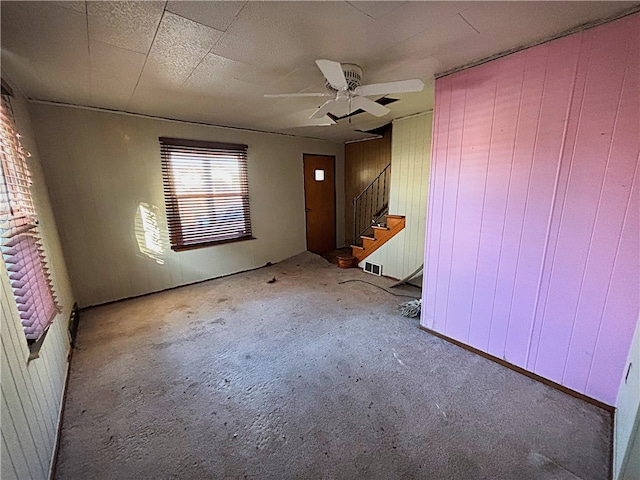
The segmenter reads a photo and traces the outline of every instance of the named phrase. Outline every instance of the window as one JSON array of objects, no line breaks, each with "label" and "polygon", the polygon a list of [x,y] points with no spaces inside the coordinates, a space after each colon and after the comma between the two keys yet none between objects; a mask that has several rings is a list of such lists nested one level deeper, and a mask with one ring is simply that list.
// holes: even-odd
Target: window
[{"label": "window", "polygon": [[9,97],[3,88],[0,115],[0,164],[1,168],[0,189],[0,250],[8,272],[11,287],[18,309],[24,332],[30,344],[37,343],[43,336],[59,310],[51,282],[41,242],[36,214],[30,188],[31,179],[26,159],[29,155],[22,147],[16,128]]},{"label": "window", "polygon": [[253,238],[251,230],[247,170],[247,145],[217,143],[177,139],[161,137],[160,142],[165,199],[171,248],[176,251],[216,244]]}]

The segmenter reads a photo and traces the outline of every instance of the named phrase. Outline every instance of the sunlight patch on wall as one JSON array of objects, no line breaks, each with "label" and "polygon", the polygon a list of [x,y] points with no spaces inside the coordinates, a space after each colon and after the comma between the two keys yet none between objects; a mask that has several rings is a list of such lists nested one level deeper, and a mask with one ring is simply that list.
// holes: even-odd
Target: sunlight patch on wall
[{"label": "sunlight patch on wall", "polygon": [[162,232],[166,232],[166,228],[161,225],[162,220],[162,215],[160,215],[157,207],[144,203],[140,203],[136,211],[134,223],[135,223],[135,233],[140,253],[154,260],[160,265],[164,265],[164,253],[167,247],[167,243],[163,236]]}]

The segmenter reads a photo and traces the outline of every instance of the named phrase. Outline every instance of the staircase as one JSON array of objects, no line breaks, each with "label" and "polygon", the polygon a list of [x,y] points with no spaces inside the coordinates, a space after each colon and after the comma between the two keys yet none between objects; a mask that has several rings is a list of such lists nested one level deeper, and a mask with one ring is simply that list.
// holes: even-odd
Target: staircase
[{"label": "staircase", "polygon": [[[405,228],[405,216],[388,215],[390,175],[391,164],[387,164],[380,174],[353,200],[353,216],[354,220],[352,254],[360,262],[383,245],[390,239]],[[386,217],[386,222],[381,221]]]},{"label": "staircase", "polygon": [[386,224],[372,225],[373,237],[366,235],[361,235],[362,246],[356,245],[351,245],[352,255],[360,262],[379,248],[398,233],[405,228],[405,216],[393,215],[386,214]]},{"label": "staircase", "polygon": [[360,194],[353,199],[353,240],[354,244],[360,244],[360,236],[369,233],[371,226],[380,223],[385,214],[388,213],[389,187],[390,181],[391,164],[387,164],[385,168],[378,175]]}]

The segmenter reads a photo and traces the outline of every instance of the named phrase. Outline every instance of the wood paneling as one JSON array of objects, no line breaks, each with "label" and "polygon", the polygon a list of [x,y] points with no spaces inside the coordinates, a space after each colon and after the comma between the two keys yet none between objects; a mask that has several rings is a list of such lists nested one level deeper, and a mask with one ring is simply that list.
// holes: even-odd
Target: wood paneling
[{"label": "wood paneling", "polygon": [[389,208],[391,214],[406,216],[406,228],[370,256],[369,261],[382,265],[384,275],[399,279],[403,278],[418,268],[423,261],[424,255],[425,233],[431,151],[431,139],[432,113],[424,114],[396,121],[393,124],[392,155]]},{"label": "wood paneling", "polygon": [[426,271],[422,325],[607,404],[614,405],[639,308],[639,192],[639,51],[640,13],[551,42],[436,80],[436,102],[430,206],[425,254]]},{"label": "wood paneling", "polygon": [[383,138],[352,143],[347,144],[345,148],[345,206],[346,244],[353,244],[353,199],[363,191],[384,169],[391,161],[391,148],[392,130],[390,125],[382,137]]},{"label": "wood paneling", "polygon": [[39,218],[43,242],[51,270],[53,284],[63,310],[55,319],[44,341],[38,358],[27,363],[29,351],[4,264],[0,268],[0,336],[1,346],[0,359],[2,371],[1,402],[1,429],[2,445],[0,461],[0,476],[3,480],[16,479],[43,479],[48,478],[56,440],[58,421],[66,375],[69,346],[67,330],[68,319],[74,302],[70,287],[53,217],[42,177],[38,156],[24,102],[18,97],[12,100],[18,130],[21,134],[24,146],[32,155],[29,161],[33,182],[32,190]]}]

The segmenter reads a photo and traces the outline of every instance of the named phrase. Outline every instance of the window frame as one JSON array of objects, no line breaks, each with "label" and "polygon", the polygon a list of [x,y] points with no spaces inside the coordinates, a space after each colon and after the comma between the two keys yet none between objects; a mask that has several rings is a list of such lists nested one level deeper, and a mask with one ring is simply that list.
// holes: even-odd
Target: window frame
[{"label": "window frame", "polygon": [[[159,137],[167,224],[171,249],[177,252],[255,239],[252,234],[248,172],[247,145],[163,137]],[[224,162],[229,163],[231,158],[236,164],[231,185],[232,190],[221,193],[216,191],[220,184],[213,180],[216,167],[222,170]],[[177,178],[184,175],[186,167],[193,167],[194,163],[201,173],[199,185],[194,187],[194,191],[201,190],[200,193],[181,193],[179,190],[184,188],[184,180]],[[216,209],[222,208],[231,209],[231,216],[238,216],[236,221],[223,220],[216,221]],[[194,216],[211,221],[210,226],[194,226]],[[224,234],[230,225],[243,225],[237,232]],[[190,217],[189,223],[183,221],[183,217]],[[236,196],[240,205],[233,205]]]}]

